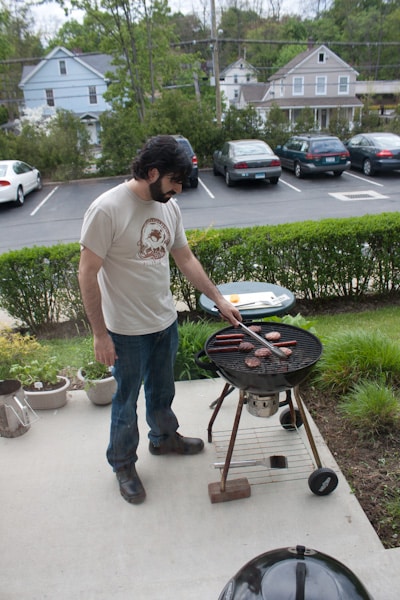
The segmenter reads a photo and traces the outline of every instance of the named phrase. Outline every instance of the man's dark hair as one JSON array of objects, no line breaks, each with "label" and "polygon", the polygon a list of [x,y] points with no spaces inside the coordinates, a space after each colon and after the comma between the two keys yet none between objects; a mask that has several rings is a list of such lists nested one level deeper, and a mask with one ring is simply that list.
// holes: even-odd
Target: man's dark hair
[{"label": "man's dark hair", "polygon": [[191,162],[185,151],[172,135],[159,135],[149,139],[133,161],[132,166],[132,174],[134,179],[147,179],[149,170],[156,168],[159,172],[161,177],[168,174],[172,174],[173,178],[177,181],[182,182],[190,175],[192,168]]}]

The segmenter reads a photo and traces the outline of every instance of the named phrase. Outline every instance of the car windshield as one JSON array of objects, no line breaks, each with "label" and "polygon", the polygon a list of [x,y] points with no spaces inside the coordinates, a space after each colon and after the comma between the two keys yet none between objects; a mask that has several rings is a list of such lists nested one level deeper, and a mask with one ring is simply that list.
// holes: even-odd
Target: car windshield
[{"label": "car windshield", "polygon": [[253,143],[248,143],[244,144],[240,144],[235,147],[235,155],[240,156],[251,155],[272,154],[272,150],[265,144]]},{"label": "car windshield", "polygon": [[311,152],[315,154],[320,154],[340,152],[346,151],[342,143],[339,139],[323,139],[325,140],[320,140],[312,142],[311,148]]},{"label": "car windshield", "polygon": [[400,148],[400,137],[387,135],[383,135],[381,136],[375,136],[372,138],[375,143],[376,146],[380,148]]}]

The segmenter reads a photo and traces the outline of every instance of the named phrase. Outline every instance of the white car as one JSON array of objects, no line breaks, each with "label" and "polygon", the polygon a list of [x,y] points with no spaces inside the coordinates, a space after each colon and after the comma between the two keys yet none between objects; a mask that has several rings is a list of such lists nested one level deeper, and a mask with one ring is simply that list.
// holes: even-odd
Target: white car
[{"label": "white car", "polygon": [[22,206],[26,195],[31,192],[42,188],[42,184],[40,172],[36,168],[31,166],[24,162],[17,160],[0,160],[0,203],[13,202],[18,206]]}]

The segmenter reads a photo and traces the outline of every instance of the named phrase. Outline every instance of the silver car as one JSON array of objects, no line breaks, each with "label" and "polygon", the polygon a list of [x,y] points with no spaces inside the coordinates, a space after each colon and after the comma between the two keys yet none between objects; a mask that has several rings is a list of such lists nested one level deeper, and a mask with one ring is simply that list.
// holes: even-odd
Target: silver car
[{"label": "silver car", "polygon": [[36,168],[31,166],[24,162],[17,160],[2,160],[0,163],[0,203],[10,202],[14,202],[17,206],[21,206],[24,202],[25,196],[32,191],[42,188],[42,184],[40,172]]},{"label": "silver car", "polygon": [[269,180],[270,183],[277,184],[281,175],[281,163],[279,158],[272,150],[268,144],[261,140],[253,139],[246,140],[235,140],[226,142],[221,149],[213,153],[213,169],[214,175],[223,175],[227,186],[230,187],[236,182],[250,180]]}]

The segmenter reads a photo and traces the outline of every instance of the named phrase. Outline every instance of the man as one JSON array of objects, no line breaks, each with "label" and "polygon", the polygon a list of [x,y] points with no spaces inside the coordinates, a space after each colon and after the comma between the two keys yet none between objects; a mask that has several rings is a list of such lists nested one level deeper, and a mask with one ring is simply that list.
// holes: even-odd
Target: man
[{"label": "man", "polygon": [[208,277],[188,246],[179,208],[173,196],[182,191],[182,183],[190,173],[191,164],[184,151],[172,136],[156,136],[148,141],[133,162],[132,169],[133,178],[104,193],[95,200],[85,214],[82,230],[79,281],[85,309],[93,331],[95,356],[98,361],[113,367],[113,374],[117,382],[117,390],[113,398],[110,435],[106,458],[116,473],[121,494],[126,501],[137,505],[145,499],[146,494],[135,467],[139,437],[137,421],[137,401],[142,381],[144,385],[150,453],[157,455],[172,453],[191,455],[200,452],[205,445],[201,439],[181,436],[177,431],[179,424],[171,406],[174,396],[174,365],[178,344],[177,314],[170,287],[169,252],[174,259],[178,267],[196,288],[214,301],[223,318],[236,326],[241,318],[239,311],[226,301]]}]

